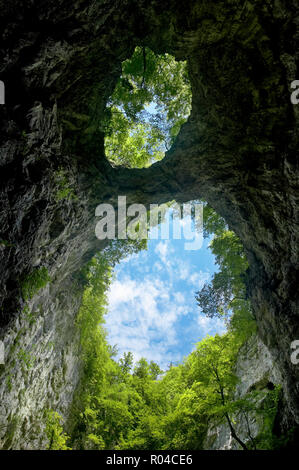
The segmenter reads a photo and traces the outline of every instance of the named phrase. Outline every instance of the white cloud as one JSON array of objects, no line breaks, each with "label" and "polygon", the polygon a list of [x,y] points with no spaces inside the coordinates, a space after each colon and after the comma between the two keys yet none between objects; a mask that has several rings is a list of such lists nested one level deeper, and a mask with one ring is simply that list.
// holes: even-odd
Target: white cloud
[{"label": "white cloud", "polygon": [[156,247],[155,250],[155,251],[159,256],[162,262],[165,264],[167,263],[168,249],[168,244],[165,242],[159,242]]},{"label": "white cloud", "polygon": [[210,276],[209,273],[208,273],[200,271],[194,273],[189,277],[188,282],[198,289],[201,289],[205,283],[209,280]]},{"label": "white cloud", "polygon": [[207,334],[213,334],[217,331],[223,331],[223,325],[220,320],[208,319],[199,314],[194,295],[195,291],[201,288],[209,278],[209,273],[199,270],[195,263],[194,258],[188,258],[188,254],[176,254],[172,243],[166,240],[157,242],[151,250],[151,256],[155,253],[158,257],[151,260],[147,251],[132,255],[125,263],[121,263],[116,269],[117,277],[113,282],[108,293],[109,306],[106,321],[109,343],[118,345],[120,357],[124,352],[131,351],[137,361],[142,357],[155,361],[163,368],[167,368],[169,362],[180,361],[185,353],[187,341],[195,343]]},{"label": "white cloud", "polygon": [[189,274],[189,268],[188,266],[181,263],[180,263],[178,267],[179,269],[179,278],[182,280],[186,280],[188,278]]},{"label": "white cloud", "polygon": [[158,271],[161,271],[163,269],[163,265],[161,263],[157,262],[155,262],[153,266],[154,269]]},{"label": "white cloud", "polygon": [[148,276],[143,280],[136,281],[126,276],[122,276],[113,282],[108,293],[109,311],[106,320],[106,326],[109,332],[109,342],[118,345],[120,354],[128,350],[132,351],[136,360],[143,356],[159,362],[163,367],[167,366],[166,354],[169,347],[175,345],[178,340],[175,324],[180,317],[185,314],[185,307],[176,305],[185,301],[181,293],[172,294],[173,286],[158,278]]},{"label": "white cloud", "polygon": [[183,294],[181,292],[178,292],[174,293],[174,298],[175,300],[178,304],[183,303],[185,302],[185,298]]},{"label": "white cloud", "polygon": [[226,328],[224,324],[223,320],[219,319],[208,318],[202,314],[198,316],[198,324],[202,333],[203,337],[209,334],[214,334],[215,330],[215,328],[218,332],[220,334],[225,332]]}]

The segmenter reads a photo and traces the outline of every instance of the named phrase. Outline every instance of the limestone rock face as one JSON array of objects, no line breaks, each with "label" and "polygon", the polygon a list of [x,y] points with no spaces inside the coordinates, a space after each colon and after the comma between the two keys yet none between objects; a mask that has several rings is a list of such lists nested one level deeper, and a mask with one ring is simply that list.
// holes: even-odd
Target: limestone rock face
[{"label": "limestone rock face", "polygon": [[[262,392],[256,402],[257,408],[261,408],[266,399],[269,392],[276,385],[280,385],[282,380],[281,374],[275,360],[266,346],[261,341],[255,334],[248,342],[244,344],[240,351],[236,365],[236,375],[239,380],[236,388],[235,399],[244,398],[251,390],[258,390]],[[204,444],[204,448],[208,450],[239,450],[242,448],[231,435],[230,430],[226,422],[211,422],[208,429]],[[251,410],[246,416],[242,413],[235,417],[235,429],[238,436],[245,443],[250,444],[250,438],[256,438],[262,431],[264,423],[264,416]]]},{"label": "limestone rock face", "polygon": [[55,286],[44,288],[43,294],[35,298],[34,302],[30,302],[30,308],[20,315],[17,320],[8,327],[4,336],[5,354],[5,368],[1,371],[0,396],[1,407],[0,412],[0,449],[46,449],[48,444],[45,432],[46,417],[44,413],[48,410],[53,409],[59,412],[63,418],[67,419],[74,392],[80,378],[82,367],[79,357],[79,342],[78,331],[75,326],[75,319],[80,303],[80,297],[74,291],[72,297],[65,293],[55,291]]},{"label": "limestone rock face", "polygon": [[[284,426],[288,428],[299,422],[299,368],[290,361],[291,342],[299,337],[297,273],[298,269],[298,168],[297,164],[299,107],[290,102],[291,82],[299,78],[298,63],[298,1],[206,1],[106,0],[45,1],[0,0],[1,20],[0,78],[5,84],[6,104],[0,106],[0,239],[0,306],[1,338],[8,346],[22,325],[20,320],[24,306],[21,294],[21,283],[25,275],[42,266],[47,268],[53,281],[49,290],[41,293],[43,315],[35,325],[42,332],[40,323],[49,321],[56,343],[64,344],[67,332],[71,331],[79,301],[57,302],[60,297],[80,295],[80,287],[73,288],[73,281],[84,264],[103,245],[95,236],[95,207],[102,202],[116,203],[118,195],[127,195],[128,202],[155,203],[176,199],[182,202],[203,197],[224,217],[243,242],[250,265],[247,280],[248,292],[258,324],[258,334],[277,360],[285,395]],[[193,98],[191,116],[163,160],[147,169],[139,170],[112,168],[105,158],[103,120],[105,105],[121,72],[121,62],[131,55],[136,45],[146,45],[158,53],[168,52],[188,62]],[[23,378],[16,372],[12,378],[13,401],[5,383],[10,367],[2,367],[1,414],[5,426],[17,416],[21,416],[18,430],[24,424],[23,445],[32,446],[24,418],[41,421],[36,414],[44,393],[49,397],[49,404],[57,404],[49,387],[42,388],[42,368],[49,382],[56,376],[61,349],[46,363],[39,349],[36,358],[40,361],[39,378],[25,386],[30,408],[19,393],[23,386]],[[32,343],[35,329],[27,329],[26,344]],[[67,354],[71,358],[77,347],[75,339]],[[70,359],[70,375],[76,377],[74,360]],[[64,317],[64,328],[56,327]]]}]

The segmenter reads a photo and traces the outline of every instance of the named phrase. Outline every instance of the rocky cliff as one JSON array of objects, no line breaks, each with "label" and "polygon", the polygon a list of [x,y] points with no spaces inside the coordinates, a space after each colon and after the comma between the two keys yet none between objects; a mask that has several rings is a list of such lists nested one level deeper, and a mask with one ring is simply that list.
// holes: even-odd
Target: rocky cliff
[{"label": "rocky cliff", "polygon": [[0,389],[0,449],[47,449],[48,441],[45,433],[46,417],[46,412],[52,409],[60,413],[64,419],[68,419],[68,413],[81,372],[81,365],[79,353],[79,338],[75,323],[75,319],[81,300],[80,296],[73,290],[73,286],[65,286],[65,291],[61,292],[61,286],[52,285],[45,288],[41,294],[35,297],[28,307],[6,330],[3,336],[5,348],[5,363],[2,367]]},{"label": "rocky cliff", "polygon": [[[243,242],[250,265],[247,280],[248,291],[258,324],[259,335],[275,357],[281,374],[285,398],[283,426],[287,429],[299,422],[298,367],[290,362],[290,343],[299,337],[297,278],[298,221],[296,207],[298,191],[297,162],[299,107],[290,102],[290,83],[298,77],[298,2],[280,0],[261,2],[257,0],[215,1],[78,0],[74,1],[0,0],[1,20],[0,78],[5,84],[6,104],[0,106],[0,129],[1,252],[0,275],[1,300],[0,321],[8,358],[1,375],[1,413],[6,436],[1,439],[5,447],[16,446],[17,436],[21,435],[27,448],[39,445],[29,432],[41,422],[38,414],[44,403],[57,406],[65,414],[79,373],[74,359],[77,346],[72,324],[79,305],[80,289],[73,286],[78,273],[87,260],[102,246],[94,234],[94,209],[105,200],[115,204],[118,195],[127,195],[128,202],[154,203],[176,199],[180,202],[203,197],[224,217]],[[188,62],[193,99],[191,115],[164,160],[145,170],[113,169],[105,158],[103,142],[103,120],[105,105],[120,73],[122,61],[131,55],[136,45],[146,45],[156,52],[168,52]],[[52,281],[31,303],[37,322],[25,327],[22,285],[27,276],[43,267],[49,271]],[[24,330],[18,358],[28,359],[30,347],[36,344],[35,365],[23,374],[19,365],[9,363],[15,359],[10,349]],[[63,374],[69,386],[67,393],[54,384],[62,382]],[[16,428],[14,416],[21,417]],[[57,345],[50,353],[51,342]],[[41,349],[48,344],[46,353]]]},{"label": "rocky cliff", "polygon": [[[270,391],[281,384],[282,380],[280,372],[276,365],[277,358],[273,358],[267,347],[261,341],[255,334],[244,344],[239,353],[235,369],[235,372],[238,379],[235,395],[236,400],[242,398],[249,397],[250,392],[255,391],[260,392],[255,399],[255,407],[258,411],[253,410],[245,413],[240,412],[234,416],[235,430],[239,438],[249,446],[252,444],[263,431],[265,424],[265,415],[262,411]],[[208,450],[240,450],[241,448],[234,438],[233,440],[229,427],[226,422],[214,422],[212,421],[209,426],[206,438],[205,437],[204,448]]]}]

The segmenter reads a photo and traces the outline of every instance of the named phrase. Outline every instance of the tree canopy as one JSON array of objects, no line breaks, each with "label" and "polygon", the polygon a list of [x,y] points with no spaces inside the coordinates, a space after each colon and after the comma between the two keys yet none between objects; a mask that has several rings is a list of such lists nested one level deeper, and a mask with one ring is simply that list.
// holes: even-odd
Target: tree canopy
[{"label": "tree canopy", "polygon": [[[245,278],[248,265],[241,242],[209,205],[204,203],[204,236],[212,238],[210,246],[220,270],[195,294],[202,315],[225,318],[228,326],[226,334],[205,337],[179,365],[162,372],[158,364],[143,357],[136,360],[129,350],[116,360],[117,348],[108,343],[104,325],[107,308],[107,294],[113,275],[113,268],[121,259],[146,247],[146,240],[112,240],[106,248],[95,256],[80,274],[84,289],[81,306],[77,319],[83,367],[83,374],[73,402],[69,424],[70,436],[66,435],[62,427],[61,418],[54,410],[49,412],[46,429],[50,448],[111,449],[157,450],[162,449],[202,449],[210,421],[228,424],[233,439],[244,449],[272,447],[271,431],[277,403],[275,394],[262,411],[266,417],[267,426],[257,439],[253,439],[248,428],[248,438],[240,439],[235,424],[236,416],[256,410],[257,401],[250,396],[236,400],[235,391],[238,380],[235,374],[236,361],[239,350],[255,331],[255,323],[246,294]],[[167,54],[157,55],[148,48],[137,47],[132,57],[122,64],[122,74],[108,104],[104,121],[106,135],[105,142],[106,155],[112,164],[141,168],[163,158],[164,152],[172,145],[181,126],[187,119],[191,106],[191,93],[186,65]]]},{"label": "tree canopy", "polygon": [[[264,392],[256,391],[241,399],[235,399],[235,391],[238,379],[235,373],[235,365],[240,348],[254,332],[252,317],[245,304],[234,306],[231,296],[244,287],[240,279],[247,265],[239,241],[216,216],[209,207],[209,212],[217,229],[213,245],[220,268],[225,270],[230,281],[220,285],[219,289],[228,289],[227,299],[221,303],[232,310],[227,332],[222,335],[208,336],[197,344],[195,349],[177,366],[171,366],[163,372],[158,364],[143,357],[136,361],[129,350],[116,360],[117,349],[108,343],[103,320],[107,309],[107,293],[112,277],[112,269],[115,263],[128,254],[143,248],[143,245],[115,241],[109,245],[109,255],[104,251],[94,257],[84,271],[85,289],[77,322],[81,338],[81,355],[84,367],[83,377],[74,399],[69,426],[70,436],[66,435],[61,426],[60,418],[54,411],[47,426],[47,434],[50,440],[49,448],[104,449],[161,450],[165,449],[188,450],[202,449],[210,422],[227,423],[233,438],[242,449],[273,448],[272,429],[277,407],[278,388],[271,392],[261,409],[258,404]],[[259,436],[252,438],[249,425],[247,438],[240,438],[235,423],[240,415],[247,417],[253,411],[262,414],[265,424]],[[214,307],[219,309],[219,303]]]},{"label": "tree canopy", "polygon": [[256,331],[256,324],[246,292],[246,286],[245,281],[248,264],[242,244],[233,231],[229,230],[225,222],[209,205],[205,203],[204,208],[204,234],[207,238],[212,235],[212,239],[210,243],[210,248],[215,257],[219,269],[213,276],[211,281],[205,284],[196,294],[196,299],[202,313],[208,317],[213,318],[224,318],[227,324],[230,329],[238,329],[239,333],[245,336]]},{"label": "tree canopy", "polygon": [[107,158],[114,164],[140,168],[149,166],[154,162],[162,159],[165,151],[169,149],[179,131],[182,124],[186,121],[191,109],[191,92],[186,64],[185,62],[177,62],[170,54],[156,55],[150,48],[137,46],[131,58],[122,63],[122,74],[108,103],[106,112],[105,129],[106,134],[105,143],[105,150]]}]

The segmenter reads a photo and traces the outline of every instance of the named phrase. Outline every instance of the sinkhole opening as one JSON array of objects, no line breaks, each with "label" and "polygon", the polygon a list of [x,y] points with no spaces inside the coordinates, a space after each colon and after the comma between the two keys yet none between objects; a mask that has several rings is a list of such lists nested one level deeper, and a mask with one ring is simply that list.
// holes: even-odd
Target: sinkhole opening
[{"label": "sinkhole opening", "polygon": [[[201,205],[200,218],[196,217],[196,210],[185,212],[172,200],[152,224],[147,213],[143,223],[133,215],[131,235],[142,232],[144,222],[146,237],[111,238],[104,249],[95,255],[82,273],[84,292],[78,318],[84,372],[81,387],[78,392],[78,410],[71,438],[76,448],[103,449],[203,449],[208,431],[208,421],[221,413],[229,420],[231,430],[234,426],[229,409],[237,410],[234,400],[236,385],[234,370],[239,350],[255,332],[256,325],[246,293],[245,279],[248,264],[242,244],[223,219],[205,201],[190,201],[191,205]],[[107,124],[105,140],[105,153],[112,165],[133,168],[147,167],[161,159],[173,143],[182,125],[187,119],[191,109],[191,92],[186,65],[167,54],[155,55],[149,48],[137,47],[131,58],[122,63],[122,74],[107,105]],[[107,213],[98,226],[108,238],[108,223],[110,219]],[[129,212],[123,217],[128,223]],[[173,215],[180,213],[179,221]],[[175,236],[180,230],[183,236]]]},{"label": "sinkhole opening", "polygon": [[[170,203],[156,226],[149,227],[148,239],[114,239],[90,261],[84,272],[85,288],[78,318],[84,367],[84,378],[78,391],[76,419],[71,438],[75,448],[148,450],[155,449],[206,449],[205,440],[208,432],[209,420],[217,419],[225,413],[230,420],[240,404],[242,413],[244,403],[234,401],[237,379],[234,371],[239,350],[255,332],[255,323],[246,294],[244,276],[248,265],[241,242],[224,221],[207,203],[201,201],[203,212],[201,229],[202,243],[196,250],[186,250],[186,240],[182,238],[151,236],[157,228],[161,236],[166,225],[170,223],[170,233],[174,223],[173,217],[166,217],[174,211]],[[190,213],[179,221],[182,227],[191,219],[196,239],[197,221]]]},{"label": "sinkhole opening", "polygon": [[216,213],[206,202],[198,201],[189,202],[202,207],[195,218],[196,211],[185,212],[184,206],[177,219],[177,211],[181,206],[174,201],[165,205],[159,216],[155,218],[156,224],[148,223],[147,238],[112,239],[107,247],[96,255],[85,269],[87,287],[84,292],[83,301],[79,316],[84,324],[86,340],[91,341],[88,335],[101,329],[106,346],[118,363],[129,353],[134,356],[134,363],[143,360],[156,363],[162,372],[168,370],[171,365],[181,363],[192,351],[196,350],[196,344],[207,336],[229,333],[237,336],[242,342],[255,331],[255,321],[252,314],[250,303],[246,295],[245,277],[248,264],[241,241],[227,226],[225,220]]},{"label": "sinkhole opening", "polygon": [[147,167],[163,158],[166,151],[170,149],[183,123],[187,120],[191,110],[191,91],[186,62],[177,60],[170,54],[155,54],[150,48],[138,46],[131,57],[122,63],[122,72],[112,95],[107,103],[106,112],[105,141],[105,153],[108,160],[114,165],[120,165],[131,168],[140,168]]},{"label": "sinkhole opening", "polygon": [[[202,207],[201,217],[196,218],[194,212],[187,213],[182,209],[179,220],[175,218],[179,205],[174,201],[167,204],[156,225],[148,225],[147,240],[131,240],[113,241],[100,256],[113,252],[117,253],[116,262],[112,262],[114,275],[107,291],[107,305],[106,326],[108,342],[112,345],[118,359],[131,352],[135,363],[143,359],[157,363],[163,372],[173,365],[180,363],[196,348],[196,344],[208,335],[223,334],[231,330],[245,338],[255,330],[255,323],[246,294],[245,276],[248,265],[242,244],[236,235],[227,226],[225,222],[207,203],[200,201],[190,201]],[[175,234],[178,228],[179,224],[179,238]]]}]

